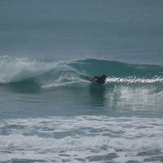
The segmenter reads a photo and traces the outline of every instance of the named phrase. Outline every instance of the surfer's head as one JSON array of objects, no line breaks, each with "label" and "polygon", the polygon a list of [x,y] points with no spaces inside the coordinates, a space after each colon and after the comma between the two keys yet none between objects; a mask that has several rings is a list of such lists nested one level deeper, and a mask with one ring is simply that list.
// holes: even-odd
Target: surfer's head
[{"label": "surfer's head", "polygon": [[102,75],[102,78],[105,80],[107,76],[106,75]]}]

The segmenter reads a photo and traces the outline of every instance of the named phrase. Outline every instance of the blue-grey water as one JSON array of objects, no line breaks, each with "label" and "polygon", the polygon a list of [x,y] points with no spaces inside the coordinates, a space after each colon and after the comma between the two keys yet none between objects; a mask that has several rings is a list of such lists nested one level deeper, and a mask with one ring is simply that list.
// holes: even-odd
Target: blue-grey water
[{"label": "blue-grey water", "polygon": [[[86,163],[144,163],[151,162],[159,163],[163,162],[163,69],[163,23],[162,19],[163,11],[163,1],[159,0],[155,1],[151,0],[115,0],[70,0],[66,1],[62,0],[26,0],[1,0],[0,3],[0,162],[5,163],[33,163],[44,162],[51,163],[55,162]],[[106,83],[102,86],[97,86],[92,84],[86,80],[85,76],[100,76],[104,74],[107,75]]]}]

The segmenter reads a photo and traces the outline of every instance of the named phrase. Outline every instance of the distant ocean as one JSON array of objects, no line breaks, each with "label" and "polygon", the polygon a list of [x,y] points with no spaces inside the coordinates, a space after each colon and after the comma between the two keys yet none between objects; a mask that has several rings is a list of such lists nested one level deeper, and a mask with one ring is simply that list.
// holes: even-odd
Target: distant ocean
[{"label": "distant ocean", "polygon": [[[75,163],[163,163],[163,46],[163,23],[162,19],[163,13],[163,1],[159,0],[155,1],[151,0],[115,0],[117,1],[105,0],[70,0],[66,1],[62,0],[27,0],[29,1],[21,0],[0,0],[0,36],[0,163],[60,163],[64,162]],[[106,83],[102,86],[92,85],[85,77],[102,76],[100,75],[107,74]]]}]

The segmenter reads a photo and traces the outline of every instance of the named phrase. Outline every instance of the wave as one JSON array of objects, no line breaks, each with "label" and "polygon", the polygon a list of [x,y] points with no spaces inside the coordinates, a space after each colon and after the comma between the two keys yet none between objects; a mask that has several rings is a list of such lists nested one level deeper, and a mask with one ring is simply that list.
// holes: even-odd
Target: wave
[{"label": "wave", "polygon": [[100,76],[104,74],[108,76],[106,81],[109,83],[163,83],[163,66],[159,65],[138,64],[134,64],[117,61],[108,60],[91,58],[77,60],[65,61],[60,61],[41,59],[33,59],[16,57],[4,56],[0,56],[0,84],[8,84],[15,83],[20,84],[20,83],[28,85],[38,85],[43,88],[47,88],[50,87],[67,85],[77,83],[89,83],[85,80],[85,76]]}]

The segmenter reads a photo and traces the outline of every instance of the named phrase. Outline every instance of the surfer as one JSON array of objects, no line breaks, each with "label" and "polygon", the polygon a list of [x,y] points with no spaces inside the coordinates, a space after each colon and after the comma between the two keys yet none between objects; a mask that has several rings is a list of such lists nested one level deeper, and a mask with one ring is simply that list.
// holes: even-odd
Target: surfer
[{"label": "surfer", "polygon": [[93,81],[101,85],[104,84],[107,76],[105,75],[100,76],[102,77],[94,76],[92,80]]}]

